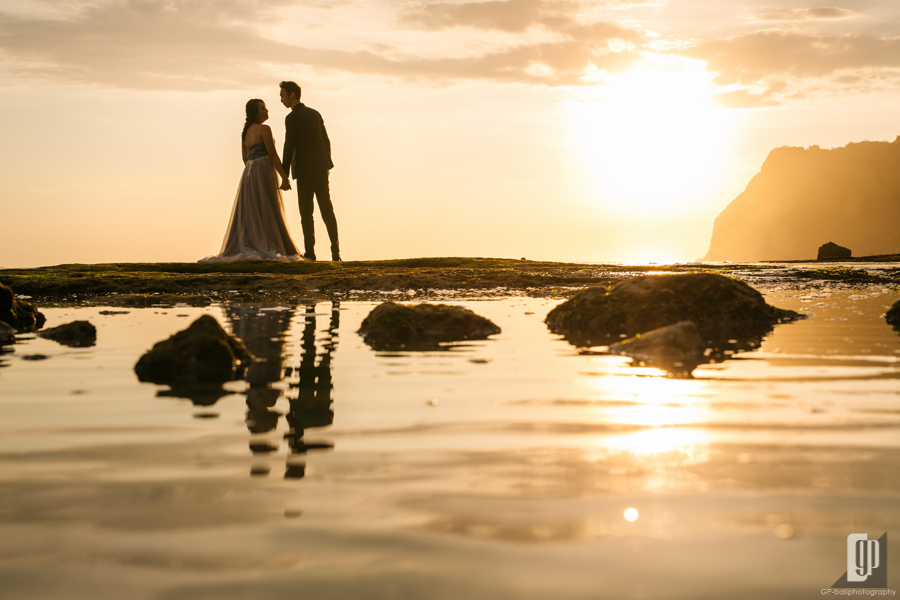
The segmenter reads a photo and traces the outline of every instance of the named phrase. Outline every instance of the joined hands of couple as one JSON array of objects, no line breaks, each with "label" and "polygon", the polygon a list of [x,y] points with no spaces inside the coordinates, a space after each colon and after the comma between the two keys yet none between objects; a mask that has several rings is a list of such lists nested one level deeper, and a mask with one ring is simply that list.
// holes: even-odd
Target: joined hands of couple
[{"label": "joined hands of couple", "polygon": [[288,178],[283,178],[279,189],[283,191],[289,191],[291,188],[290,182]]}]

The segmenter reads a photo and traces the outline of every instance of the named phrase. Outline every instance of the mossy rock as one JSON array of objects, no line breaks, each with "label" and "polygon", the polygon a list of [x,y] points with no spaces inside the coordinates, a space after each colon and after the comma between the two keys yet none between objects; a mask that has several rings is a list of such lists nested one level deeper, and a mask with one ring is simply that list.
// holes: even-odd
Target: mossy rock
[{"label": "mossy rock", "polygon": [[73,347],[86,347],[93,346],[96,342],[97,333],[94,325],[87,321],[80,320],[41,331],[37,334],[43,338],[50,339],[66,346]]},{"label": "mossy rock", "polygon": [[638,277],[624,281],[610,289],[592,288],[582,291],[550,312],[545,321],[551,330],[578,346],[603,345],[683,321],[694,321],[703,340],[717,342],[731,338],[751,338],[768,332],[777,323],[802,318],[800,314],[768,305],[761,294],[742,281],[712,273],[692,273],[676,275],[659,275]]},{"label": "mossy rock", "polygon": [[887,323],[891,325],[900,332],[900,301],[896,301],[888,311],[885,316]]},{"label": "mossy rock", "polygon": [[441,342],[484,339],[502,331],[496,324],[466,308],[441,304],[402,305],[391,302],[386,302],[373,309],[363,322],[359,331],[366,343],[377,350],[386,349],[426,349],[439,347]]},{"label": "mossy rock", "polygon": [[15,329],[7,323],[0,321],[0,345],[10,345],[15,343]]},{"label": "mossy rock", "polygon": [[219,384],[240,378],[253,357],[241,341],[227,333],[212,316],[202,315],[187,328],[156,344],[139,359],[134,369],[140,381],[173,386]]},{"label": "mossy rock", "polygon": [[28,331],[32,331],[41,327],[45,322],[45,318],[43,314],[39,312],[35,304],[27,301],[16,298],[13,290],[5,285],[0,284],[0,321],[4,322],[17,330]]}]

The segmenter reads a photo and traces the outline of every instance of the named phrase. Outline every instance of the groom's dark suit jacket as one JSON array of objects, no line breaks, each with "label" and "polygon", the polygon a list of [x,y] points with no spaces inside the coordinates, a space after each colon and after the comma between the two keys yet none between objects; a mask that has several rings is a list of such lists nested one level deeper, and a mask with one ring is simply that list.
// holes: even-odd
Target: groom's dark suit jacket
[{"label": "groom's dark suit jacket", "polygon": [[286,132],[284,150],[282,157],[284,170],[290,176],[293,168],[293,178],[296,179],[329,170],[334,167],[331,157],[330,141],[327,134],[322,117],[319,112],[302,104],[298,103],[287,116],[285,120]]}]

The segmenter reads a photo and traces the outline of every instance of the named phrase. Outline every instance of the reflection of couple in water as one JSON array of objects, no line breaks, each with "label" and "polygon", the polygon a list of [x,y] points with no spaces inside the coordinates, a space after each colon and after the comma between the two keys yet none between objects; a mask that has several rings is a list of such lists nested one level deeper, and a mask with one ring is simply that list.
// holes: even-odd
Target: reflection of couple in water
[{"label": "reflection of couple in water", "polygon": [[[245,165],[220,254],[203,259],[199,262],[227,262],[241,260],[268,260],[287,261],[316,260],[313,212],[315,196],[330,239],[332,260],[341,261],[337,225],[330,196],[329,171],[333,167],[330,142],[320,113],[300,103],[301,89],[296,83],[287,81],[280,84],[281,103],[291,110],[285,120],[285,141],[281,161],[278,156],[271,128],[264,124],[268,117],[268,110],[263,100],[253,99],[246,103],[246,117],[241,140],[242,157]],[[298,201],[304,240],[304,255],[300,254],[287,229],[281,191],[291,190],[289,175],[292,171],[297,188]]]},{"label": "reflection of couple in water", "polygon": [[[289,380],[290,391],[288,395],[290,410],[285,417],[290,430],[284,436],[294,457],[305,455],[307,450],[331,446],[327,444],[313,444],[304,439],[306,429],[330,426],[333,422],[331,358],[337,344],[337,329],[339,325],[339,303],[333,302],[327,336],[324,341],[321,353],[317,352],[316,341],[317,322],[314,303],[306,306],[301,340],[302,354],[298,365],[284,367],[284,336],[295,313],[275,305],[269,306],[232,304],[225,308],[225,314],[231,324],[233,332],[257,359],[249,366],[246,376],[249,386],[247,393],[247,427],[252,434],[264,434],[274,431],[282,414],[272,409],[283,392],[270,385],[283,379]],[[285,477],[304,477],[304,464],[289,459]],[[251,449],[256,453],[274,452],[278,446],[251,442]]]}]

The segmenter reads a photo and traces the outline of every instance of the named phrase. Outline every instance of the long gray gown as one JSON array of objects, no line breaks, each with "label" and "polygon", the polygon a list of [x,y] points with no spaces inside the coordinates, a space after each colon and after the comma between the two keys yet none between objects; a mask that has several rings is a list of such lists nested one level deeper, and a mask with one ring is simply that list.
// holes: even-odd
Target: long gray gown
[{"label": "long gray gown", "polygon": [[278,188],[275,170],[263,142],[248,147],[248,160],[243,171],[223,244],[218,255],[206,257],[197,262],[226,262],[242,260],[272,260],[288,262],[303,260],[287,228],[281,192]]}]

